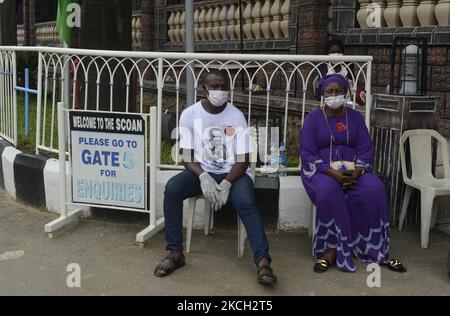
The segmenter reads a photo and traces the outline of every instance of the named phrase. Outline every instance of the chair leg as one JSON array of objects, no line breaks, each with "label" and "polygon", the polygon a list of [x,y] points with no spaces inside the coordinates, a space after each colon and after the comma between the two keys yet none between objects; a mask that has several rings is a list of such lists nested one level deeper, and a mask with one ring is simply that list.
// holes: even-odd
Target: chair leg
[{"label": "chair leg", "polygon": [[314,256],[314,239],[315,235],[316,221],[316,215],[317,209],[315,205],[313,204],[311,216],[311,232],[312,252],[313,258]]},{"label": "chair leg", "polygon": [[422,190],[421,193],[421,248],[427,248],[428,246],[429,233],[431,221],[431,216],[433,204],[434,196],[433,192],[426,190]]},{"label": "chair leg", "polygon": [[432,228],[434,228],[436,224],[437,217],[438,211],[438,201],[435,201],[433,204],[432,210],[431,227]]},{"label": "chair leg", "polygon": [[401,231],[403,227],[405,218],[406,216],[407,210],[411,196],[412,191],[412,187],[408,186],[406,186],[406,189],[402,205],[402,208],[399,221],[399,231]]},{"label": "chair leg", "polygon": [[209,201],[205,199],[204,201],[205,205],[204,210],[204,234],[209,236],[211,221],[213,215],[212,213],[214,212]]},{"label": "chair leg", "polygon": [[247,237],[247,233],[245,227],[245,226],[239,216],[238,217],[238,256],[239,258],[243,257],[244,253],[245,243],[245,241]]},{"label": "chair leg", "polygon": [[191,239],[193,227],[196,203],[196,198],[190,198],[188,201],[188,213],[186,237],[186,252],[189,253],[190,251]]},{"label": "chair leg", "polygon": [[314,224],[313,220],[314,204],[312,203],[311,202],[310,219],[308,230],[308,237],[310,237],[311,239],[313,232],[313,228]]}]

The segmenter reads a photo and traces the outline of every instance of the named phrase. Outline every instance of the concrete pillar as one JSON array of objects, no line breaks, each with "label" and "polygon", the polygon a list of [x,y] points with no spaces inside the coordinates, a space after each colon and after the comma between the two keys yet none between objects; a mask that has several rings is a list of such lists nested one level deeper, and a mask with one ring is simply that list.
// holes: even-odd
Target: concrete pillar
[{"label": "concrete pillar", "polygon": [[29,4],[29,17],[28,15],[29,23],[29,42],[30,46],[35,46],[36,44],[36,0],[28,0]]},{"label": "concrete pillar", "polygon": [[151,0],[142,0],[141,5],[141,49],[144,51],[151,51],[155,50],[155,22],[154,24],[155,18],[155,1]]},{"label": "concrete pillar", "polygon": [[329,0],[299,0],[298,11],[298,54],[323,54],[323,50],[327,41],[329,31],[328,28],[328,18]]}]

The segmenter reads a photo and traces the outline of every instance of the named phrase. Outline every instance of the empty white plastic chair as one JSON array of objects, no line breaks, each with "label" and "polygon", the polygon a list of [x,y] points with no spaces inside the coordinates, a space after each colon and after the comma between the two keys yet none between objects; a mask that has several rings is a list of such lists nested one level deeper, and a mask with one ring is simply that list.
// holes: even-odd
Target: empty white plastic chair
[{"label": "empty white plastic chair", "polygon": [[[423,129],[405,131],[400,140],[400,151],[403,180],[407,187],[405,193],[399,221],[399,230],[402,230],[409,202],[413,188],[420,190],[421,194],[421,245],[424,249],[428,247],[428,241],[430,226],[434,226],[437,213],[437,208],[432,206],[435,196],[450,195],[450,184],[449,163],[446,139],[437,132],[433,130]],[[437,178],[432,175],[432,138],[437,140],[441,148],[443,168],[444,168],[444,178]],[[411,177],[408,176],[408,170],[406,165],[405,150],[405,143],[409,138],[409,149],[411,165]]]}]

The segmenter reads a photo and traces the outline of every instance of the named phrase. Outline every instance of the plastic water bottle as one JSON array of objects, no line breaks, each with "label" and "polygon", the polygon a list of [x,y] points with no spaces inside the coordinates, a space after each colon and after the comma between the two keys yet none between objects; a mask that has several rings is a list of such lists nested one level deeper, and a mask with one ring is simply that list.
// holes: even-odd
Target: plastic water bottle
[{"label": "plastic water bottle", "polygon": [[276,149],[276,144],[274,143],[272,143],[270,149],[269,164],[269,168],[268,177],[277,177],[278,165],[278,153]]},{"label": "plastic water bottle", "polygon": [[278,176],[281,177],[287,176],[286,170],[287,164],[287,153],[286,148],[284,142],[282,142],[280,143],[279,154],[279,171]]}]

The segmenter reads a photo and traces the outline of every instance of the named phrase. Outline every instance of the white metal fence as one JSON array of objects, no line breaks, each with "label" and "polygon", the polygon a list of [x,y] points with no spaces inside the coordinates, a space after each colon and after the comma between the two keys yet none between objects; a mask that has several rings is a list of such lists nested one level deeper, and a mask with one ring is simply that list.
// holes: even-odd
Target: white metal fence
[{"label": "white metal fence", "polygon": [[17,145],[17,113],[16,111],[17,107],[16,92],[14,88],[17,82],[16,61],[16,54],[14,50],[7,50],[0,49],[0,136],[12,143],[12,144]]},{"label": "white metal fence", "polygon": [[[66,108],[129,112],[148,113],[150,106],[157,106],[158,116],[157,159],[159,168],[181,169],[179,151],[175,150],[175,162],[171,164],[161,164],[161,120],[164,109],[170,106],[175,114],[177,124],[181,113],[185,106],[183,91],[186,73],[191,72],[194,78],[195,100],[201,98],[202,75],[213,69],[224,69],[228,73],[231,89],[231,102],[238,102],[245,112],[250,126],[257,112],[262,120],[259,127],[259,146],[260,156],[265,164],[270,143],[268,133],[271,115],[275,110],[281,116],[281,138],[286,143],[287,138],[297,138],[297,132],[288,125],[290,115],[299,115],[302,124],[308,102],[311,98],[314,80],[321,76],[319,69],[322,65],[346,69],[352,82],[352,100],[355,107],[357,86],[363,86],[366,91],[365,117],[368,126],[369,121],[371,98],[371,73],[372,57],[365,56],[246,55],[149,52],[135,52],[70,49],[42,47],[0,47],[3,65],[6,74],[0,73],[2,112],[1,131],[8,139],[15,140],[16,127],[14,116],[15,93],[12,88],[15,83],[15,66],[14,57],[15,51],[34,51],[39,55],[37,88],[38,92],[36,130],[36,153],[43,151],[57,153],[57,102],[64,102]],[[154,87],[155,104],[151,105],[147,94],[152,92],[146,87]],[[261,91],[256,92],[254,87],[259,87]],[[249,88],[243,92],[241,87]],[[297,91],[297,98],[292,97]],[[292,171],[300,169],[292,167]]]}]

